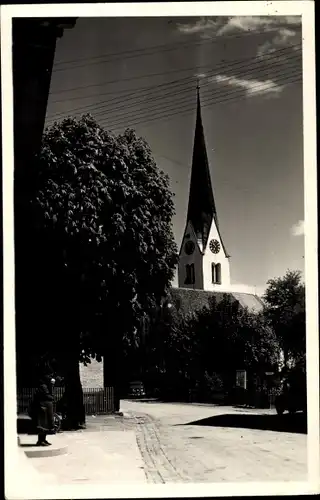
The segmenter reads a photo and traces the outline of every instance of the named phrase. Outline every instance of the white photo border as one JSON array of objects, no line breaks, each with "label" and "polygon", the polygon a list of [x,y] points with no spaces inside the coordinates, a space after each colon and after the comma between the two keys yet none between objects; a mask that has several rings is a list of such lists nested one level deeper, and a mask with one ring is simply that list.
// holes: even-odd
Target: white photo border
[{"label": "white photo border", "polygon": [[[1,5],[1,52],[3,184],[3,248],[4,304],[4,386],[5,466],[6,496],[10,498],[58,499],[71,498],[124,498],[226,496],[292,495],[314,493],[319,491],[319,357],[318,296],[317,195],[316,126],[315,75],[315,31],[314,2],[308,1],[248,1],[222,2],[196,2],[91,4]],[[308,482],[240,483],[183,484],[108,486],[77,485],[45,486],[37,487],[32,481],[27,470],[23,472],[23,463],[18,452],[16,428],[15,312],[14,301],[15,276],[14,261],[13,190],[13,108],[11,30],[11,20],[15,17],[41,17],[153,17],[176,16],[183,17],[214,16],[293,15],[302,16],[303,64],[304,169],[305,245],[305,263],[307,330],[308,458]]]}]

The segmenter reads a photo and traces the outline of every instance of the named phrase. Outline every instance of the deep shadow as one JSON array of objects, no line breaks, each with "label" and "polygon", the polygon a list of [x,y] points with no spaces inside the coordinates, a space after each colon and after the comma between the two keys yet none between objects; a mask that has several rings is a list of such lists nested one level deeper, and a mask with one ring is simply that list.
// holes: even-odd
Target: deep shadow
[{"label": "deep shadow", "polygon": [[236,409],[245,409],[243,410],[250,409],[254,409],[256,408],[252,405],[246,405],[236,404],[231,406]]},{"label": "deep shadow", "polygon": [[178,404],[181,405],[198,405],[211,407],[220,406],[225,406],[227,405],[226,404],[219,403],[213,402],[215,403],[199,403],[194,401],[192,402],[184,400],[167,400],[159,398],[131,398],[127,397],[122,399],[124,401],[129,401],[139,403],[159,404],[159,403],[163,404],[174,405]]},{"label": "deep shadow", "polygon": [[183,405],[211,407],[211,408],[216,407],[225,407],[230,408],[230,407],[238,409],[250,410],[268,408],[269,410],[269,406],[260,407],[251,405],[246,405],[234,404],[234,405],[228,402],[221,401],[209,402],[193,401],[171,400],[167,400],[159,398],[131,398],[127,397],[122,399],[124,401],[129,401],[139,403],[159,404],[176,405]]},{"label": "deep shadow", "polygon": [[31,444],[33,443],[23,444],[18,445],[22,448],[29,447],[35,447],[36,445],[36,440],[35,443]]},{"label": "deep shadow", "polygon": [[295,414],[272,415],[234,414],[228,414],[218,415],[184,424],[182,425],[214,426],[217,427],[222,427],[266,430],[278,432],[285,432],[307,434],[307,414],[300,412]]},{"label": "deep shadow", "polygon": [[18,415],[17,418],[17,433],[20,434],[30,434],[35,435],[38,433],[37,432],[30,417],[27,415]]},{"label": "deep shadow", "polygon": [[148,397],[129,397],[125,397],[121,400],[129,401],[145,403],[158,403],[163,402],[162,400],[158,398]]}]

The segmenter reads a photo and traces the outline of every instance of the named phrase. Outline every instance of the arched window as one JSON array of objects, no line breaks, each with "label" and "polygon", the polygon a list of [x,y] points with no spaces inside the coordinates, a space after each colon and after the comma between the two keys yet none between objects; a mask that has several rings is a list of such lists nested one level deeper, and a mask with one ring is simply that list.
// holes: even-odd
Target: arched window
[{"label": "arched window", "polygon": [[195,275],[194,264],[190,264],[186,265],[186,273],[185,284],[194,284],[195,282]]},{"label": "arched window", "polygon": [[216,267],[215,263],[212,263],[211,265],[212,281],[213,285],[216,281],[215,267]]},{"label": "arched window", "polygon": [[221,264],[217,264],[213,263],[211,264],[212,282],[214,284],[221,284]]},{"label": "arched window", "polygon": [[191,284],[194,284],[195,282],[195,273],[194,264],[192,264],[190,265],[191,273]]},{"label": "arched window", "polygon": [[189,284],[191,279],[190,272],[190,266],[188,263],[185,267],[186,273],[185,281],[184,282],[185,284]]},{"label": "arched window", "polygon": [[217,284],[221,284],[221,264],[216,264],[215,269],[215,274],[216,282]]}]

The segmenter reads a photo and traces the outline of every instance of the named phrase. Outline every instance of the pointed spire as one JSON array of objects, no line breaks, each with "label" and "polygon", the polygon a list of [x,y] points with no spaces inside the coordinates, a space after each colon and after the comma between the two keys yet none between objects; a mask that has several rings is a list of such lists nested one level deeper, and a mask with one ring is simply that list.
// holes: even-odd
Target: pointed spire
[{"label": "pointed spire", "polygon": [[206,148],[201,114],[200,91],[199,80],[197,83],[197,111],[195,132],[190,187],[187,221],[191,221],[198,238],[202,243],[203,250],[206,246],[213,217],[217,225],[217,216],[212,187]]}]

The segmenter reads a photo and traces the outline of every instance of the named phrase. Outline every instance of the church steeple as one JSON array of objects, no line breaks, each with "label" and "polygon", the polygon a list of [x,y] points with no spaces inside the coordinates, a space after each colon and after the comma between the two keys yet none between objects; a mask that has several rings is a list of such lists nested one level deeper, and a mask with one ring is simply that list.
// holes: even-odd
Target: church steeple
[{"label": "church steeple", "polygon": [[199,84],[197,86],[197,111],[193,153],[190,187],[187,220],[191,222],[198,240],[201,244],[203,251],[207,244],[210,229],[213,218],[218,227],[217,215],[214,198],[208,161],[202,121],[201,110]]},{"label": "church steeple", "polygon": [[212,186],[201,115],[199,84],[197,90],[197,110],[195,131],[192,164],[187,221],[179,254],[178,275],[179,287],[210,291],[222,289],[226,290],[230,289],[230,273],[229,258],[222,240],[218,224],[217,215]]}]

